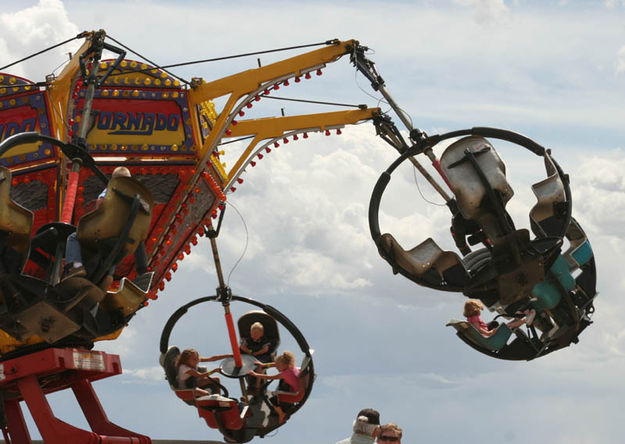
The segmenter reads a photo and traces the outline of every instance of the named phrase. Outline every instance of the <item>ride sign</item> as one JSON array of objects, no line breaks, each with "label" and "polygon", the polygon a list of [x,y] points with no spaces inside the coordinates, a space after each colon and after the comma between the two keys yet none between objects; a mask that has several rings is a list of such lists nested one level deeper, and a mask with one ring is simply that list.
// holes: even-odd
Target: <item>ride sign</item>
[{"label": "ride sign", "polygon": [[106,367],[103,354],[83,350],[73,349],[73,358],[74,366],[78,369],[91,370],[104,371]]},{"label": "ride sign", "polygon": [[184,147],[186,138],[181,108],[176,102],[167,100],[100,99],[95,99],[93,105],[96,115],[96,123],[87,138],[87,143],[90,148],[99,150],[119,146],[139,147],[138,152],[151,150],[156,146],[161,147],[165,146],[169,149],[176,151],[174,147]]}]

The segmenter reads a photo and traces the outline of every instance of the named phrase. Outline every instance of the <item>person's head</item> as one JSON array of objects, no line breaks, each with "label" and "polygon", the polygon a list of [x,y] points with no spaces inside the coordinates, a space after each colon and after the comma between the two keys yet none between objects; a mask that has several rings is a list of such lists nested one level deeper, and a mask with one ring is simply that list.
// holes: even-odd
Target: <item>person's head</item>
[{"label": "person's head", "polygon": [[380,426],[377,437],[377,442],[383,444],[401,444],[401,440],[403,432],[401,428],[397,424],[391,423]]},{"label": "person's head", "polygon": [[121,177],[131,177],[131,173],[130,173],[129,169],[123,166],[120,166],[115,168],[112,174],[112,178]]},{"label": "person's head", "polygon": [[285,351],[275,359],[276,368],[280,371],[283,371],[291,367],[294,367],[295,363],[295,356],[289,351]]},{"label": "person's head", "polygon": [[467,317],[479,315],[481,311],[484,307],[481,301],[474,299],[470,299],[465,302],[463,313],[464,316]]},{"label": "person's head", "polygon": [[257,341],[263,336],[264,332],[264,328],[262,323],[258,322],[255,322],[251,325],[250,330],[250,334],[251,338],[253,341]]},{"label": "person's head", "polygon": [[377,433],[380,424],[379,417],[379,412],[376,410],[371,408],[367,408],[362,410],[358,413],[357,417],[353,424],[353,429],[354,433],[362,434],[368,436],[375,437]]},{"label": "person's head", "polygon": [[183,364],[192,367],[196,367],[199,362],[199,353],[195,349],[189,348],[191,349],[186,349],[182,351],[176,360],[176,367],[179,368]]}]

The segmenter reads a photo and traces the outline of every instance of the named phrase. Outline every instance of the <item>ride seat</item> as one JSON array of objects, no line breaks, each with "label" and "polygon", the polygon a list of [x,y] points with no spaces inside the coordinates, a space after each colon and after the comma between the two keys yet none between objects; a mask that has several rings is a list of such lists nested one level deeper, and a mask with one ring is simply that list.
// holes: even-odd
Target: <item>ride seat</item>
[{"label": "ride seat", "polygon": [[264,330],[264,336],[270,343],[270,347],[268,352],[274,361],[280,343],[280,339],[278,325],[275,319],[263,311],[258,310],[254,310],[244,314],[238,319],[237,324],[239,332],[239,337],[242,339],[251,340],[250,329],[251,325],[256,322],[260,322],[263,326]]},{"label": "ride seat", "polygon": [[310,372],[302,372],[298,378],[298,390],[295,392],[279,391],[281,390],[276,391],[278,402],[283,403],[296,403],[301,402],[304,397],[307,388],[310,381]]},{"label": "ride seat", "polygon": [[177,358],[180,354],[179,348],[175,346],[170,346],[165,354],[162,354],[160,358],[160,363],[164,370],[166,379],[169,383],[170,387],[179,398],[189,405],[195,405],[194,389],[179,388],[177,382],[177,370],[175,365]]},{"label": "ride seat", "polygon": [[280,403],[298,403],[302,401],[308,390],[311,379],[314,375],[311,365],[312,361],[310,356],[305,356],[303,360],[299,375],[298,376],[298,386],[296,392],[276,391],[277,398]]},{"label": "ride seat", "polygon": [[[4,167],[0,167],[0,250],[2,253],[2,264],[7,271],[20,271],[27,259],[30,245],[30,237],[32,229],[34,216],[32,212],[13,201],[10,197],[11,183],[12,174],[10,170]],[[19,264],[19,270],[12,263],[15,259]]]},{"label": "ride seat", "polygon": [[587,263],[592,258],[593,254],[591,246],[584,232],[575,219],[572,219],[570,224],[567,230],[566,237],[569,242],[569,247],[563,255],[565,258],[571,270],[581,267]]},{"label": "ride seat", "polygon": [[[77,227],[77,236],[83,252],[83,259],[92,256],[100,256],[100,262],[105,260],[115,265],[122,261],[126,256],[134,252],[139,245],[147,236],[149,231],[154,203],[152,195],[139,181],[131,177],[115,177],[110,180],[102,203],[96,210],[83,216],[80,220]],[[88,260],[83,262],[88,266]]]},{"label": "ride seat", "polygon": [[555,261],[550,270],[550,272],[543,281],[535,285],[532,290],[532,295],[538,300],[533,304],[536,309],[542,311],[546,309],[551,309],[557,306],[562,297],[561,288],[565,291],[569,292],[575,289],[576,285],[575,278],[571,275],[567,262],[561,254]]},{"label": "ride seat", "polygon": [[530,212],[530,220],[532,223],[532,230],[538,236],[550,236],[561,235],[562,218],[558,218],[559,214],[556,212],[557,206],[565,201],[565,190],[556,168],[551,158],[547,154],[544,158],[545,167],[548,177],[541,181],[532,185],[532,189],[537,199],[537,202]]},{"label": "ride seat", "polygon": [[[159,361],[165,372],[165,377],[169,384],[171,389],[175,392],[176,396],[186,403],[190,405],[196,406],[196,400],[200,398],[195,398],[195,390],[181,387],[179,387],[177,380],[177,374],[176,361],[181,352],[177,346],[170,346],[165,354],[161,354]],[[215,377],[210,377],[218,383],[220,378]],[[198,371],[206,371],[206,368],[198,367]]]},{"label": "ride seat", "polygon": [[457,202],[458,208],[465,219],[478,221],[483,230],[486,226],[483,221],[492,218],[492,209],[484,207],[482,203],[487,196],[487,190],[474,166],[466,156],[471,153],[489,185],[493,190],[497,191],[501,198],[503,207],[510,199],[514,193],[506,178],[506,172],[505,165],[493,147],[487,139],[477,136],[467,136],[450,145],[442,154],[440,160],[441,167],[450,183]]},{"label": "ride seat", "polygon": [[141,289],[130,280],[124,277],[121,281],[119,288],[117,292],[107,292],[104,298],[101,302],[101,307],[108,312],[112,312],[115,311],[121,314],[124,318],[131,315],[137,311],[144,303],[146,301],[148,292]]},{"label": "ride seat", "polygon": [[493,351],[501,350],[507,343],[512,333],[512,332],[506,324],[501,324],[497,327],[496,332],[493,336],[488,337],[484,337],[472,324],[467,321],[452,319],[445,325],[454,327],[460,335],[467,339],[478,346]]},{"label": "ride seat", "polygon": [[448,286],[461,288],[465,285],[469,277],[458,255],[454,252],[442,250],[431,237],[410,250],[405,250],[390,233],[385,233],[378,239],[377,244],[382,256],[393,266],[394,273],[398,272],[397,268],[410,278],[418,281],[431,271],[435,272],[442,285],[443,280]]},{"label": "ride seat", "polygon": [[217,394],[215,394],[196,398],[195,404],[198,408],[198,415],[203,418],[209,427],[214,428],[232,430],[238,430],[244,427],[245,422],[241,415],[237,401]]},{"label": "ride seat", "polygon": [[483,268],[491,262],[491,254],[488,248],[482,248],[473,251],[462,258],[462,262],[464,266],[470,275],[474,274]]}]

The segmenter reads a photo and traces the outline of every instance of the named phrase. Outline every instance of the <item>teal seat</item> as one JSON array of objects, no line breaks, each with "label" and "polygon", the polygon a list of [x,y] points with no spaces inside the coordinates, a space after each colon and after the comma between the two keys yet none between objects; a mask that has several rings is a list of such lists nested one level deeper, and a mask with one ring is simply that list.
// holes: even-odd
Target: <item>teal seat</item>
[{"label": "teal seat", "polygon": [[[542,311],[546,309],[552,309],[559,303],[562,296],[559,287],[553,281],[553,276],[547,276],[545,280],[535,285],[532,291],[533,296],[538,300],[533,304],[535,309]],[[550,270],[564,290],[571,291],[575,289],[576,283],[569,270],[568,264],[561,254],[556,260]],[[581,256],[586,253],[582,251]]]},{"label": "teal seat", "polygon": [[494,335],[489,337],[484,337],[470,322],[453,319],[455,320],[448,321],[447,326],[453,326],[458,332],[458,333],[471,342],[481,348],[487,349],[491,351],[497,351],[502,349],[507,343],[512,333],[512,332],[505,323],[498,326]]},{"label": "teal seat", "polygon": [[571,255],[580,267],[587,263],[593,255],[592,249],[588,240],[580,245],[573,251]]}]

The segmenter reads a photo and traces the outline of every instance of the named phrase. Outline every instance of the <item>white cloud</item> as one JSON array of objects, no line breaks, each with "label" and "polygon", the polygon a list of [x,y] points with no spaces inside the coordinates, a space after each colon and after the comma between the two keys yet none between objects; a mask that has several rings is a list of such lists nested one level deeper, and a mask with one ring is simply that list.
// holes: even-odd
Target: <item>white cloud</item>
[{"label": "white cloud", "polygon": [[606,7],[611,9],[616,8],[620,6],[625,6],[625,1],[623,0],[604,0],[604,3]]},{"label": "white cloud", "polygon": [[508,17],[510,10],[505,4],[504,0],[454,0],[454,3],[467,7],[471,7],[475,9],[475,18],[478,23],[485,23],[485,24],[502,21]]},{"label": "white cloud", "polygon": [[[293,7],[284,2],[274,9],[248,4],[110,2],[106,9],[94,8],[91,2],[40,1],[32,8],[0,15],[0,59],[6,63],[76,34],[80,29],[105,29],[118,39],[163,64],[337,37],[355,37],[378,51],[373,56],[394,98],[410,113],[416,125],[433,132],[485,124],[516,129],[555,149],[554,155],[571,176],[575,214],[588,234],[597,257],[600,293],[593,324],[581,335],[579,344],[530,363],[494,361],[466,347],[444,323],[461,314],[463,295],[429,291],[395,275],[378,255],[368,233],[367,207],[376,178],[397,157],[390,147],[376,139],[370,124],[347,129],[341,137],[312,136],[308,141],[281,146],[244,175],[245,182],[228,198],[242,213],[250,231],[247,252],[230,282],[234,293],[271,304],[290,317],[315,349],[316,386],[308,403],[271,441],[277,443],[335,442],[349,433],[355,411],[371,404],[382,410],[384,421],[397,421],[413,441],[451,442],[484,438],[484,425],[474,423],[476,409],[492,413],[487,436],[503,441],[621,443],[619,403],[625,395],[620,384],[625,366],[625,333],[623,329],[625,241],[625,189],[623,153],[624,85],[614,74],[614,49],[622,47],[622,19],[603,8],[582,11],[572,7],[525,7],[527,2],[461,1],[459,9],[409,2],[391,3],[380,17],[378,3],[365,2],[357,8],[347,2],[323,3],[310,2]],[[151,433],[154,438],[202,439],[218,437],[218,432],[206,428],[193,409],[174,399],[157,364],[161,327],[176,308],[194,298],[213,293],[217,285],[208,242],[203,238],[158,298],[136,316],[118,340],[98,343],[95,348],[122,355],[124,375],[96,383],[111,418],[129,421],[127,427]],[[416,190],[411,173],[403,170],[394,176],[382,207],[381,224],[409,248],[430,235],[448,245],[449,211],[426,203]],[[206,354],[228,349],[221,305],[211,304],[176,325],[176,345],[195,346]],[[284,94],[357,103],[372,103],[354,84],[352,67],[344,60],[328,68],[322,78]],[[505,156],[517,197],[508,207],[515,219],[526,221],[531,198],[529,171],[543,170],[534,160]],[[245,230],[236,213],[229,209],[218,242],[226,275],[243,250]],[[181,73],[212,79],[256,65],[256,60],[185,68]],[[38,81],[67,57],[58,49],[53,58],[10,70]],[[420,188],[429,200],[441,201],[420,179]],[[522,417],[531,427],[520,429],[509,419]],[[625,73],[625,53],[619,51],[617,70]],[[289,24],[288,36],[280,25],[258,27],[261,23]],[[232,303],[238,314],[248,309]],[[283,346],[292,346],[284,333]]]},{"label": "white cloud", "polygon": [[588,227],[602,236],[614,236],[620,239],[625,239],[625,230],[621,224],[625,217],[625,178],[623,174],[625,163],[622,149],[607,153],[600,157],[595,155],[584,160],[584,168],[579,168],[572,177],[575,194],[573,195],[575,212],[580,214],[583,221],[593,225]]},{"label": "white cloud", "polygon": [[[0,63],[6,64],[71,38],[79,33],[79,29],[70,19],[64,5],[61,0],[39,0],[37,5],[14,12],[0,13],[0,26],[3,30],[0,37]],[[69,59],[68,53],[76,50],[82,42],[76,41],[61,47],[11,68],[9,72],[20,75],[24,75],[35,81],[41,80],[58,66]]]},{"label": "white cloud", "polygon": [[137,330],[132,326],[127,326],[122,332],[118,338],[114,340],[109,340],[98,342],[98,348],[103,351],[123,355],[131,355],[136,344],[137,340]]},{"label": "white cloud", "polygon": [[617,55],[616,70],[617,74],[625,73],[625,46],[624,46],[618,51]]},{"label": "white cloud", "polygon": [[[124,375],[124,379],[131,379],[150,382],[160,382],[162,383],[165,377],[163,368],[159,366],[155,366],[151,367],[134,369],[130,368],[125,368],[123,373]],[[135,383],[137,381],[131,381]]]},{"label": "white cloud", "polygon": [[[287,285],[298,289],[315,293],[326,293],[333,290],[357,289],[371,286],[370,280],[359,276],[341,263],[334,261],[322,250],[302,250],[299,246],[294,246],[279,253],[268,262],[268,271],[283,278],[279,280]],[[319,288],[322,281],[324,286]]]},{"label": "white cloud", "polygon": [[[320,135],[311,135],[309,141],[286,144],[269,154],[254,168],[248,168],[244,183],[228,198],[241,212],[246,221],[249,232],[250,245],[242,263],[255,260],[258,252],[262,252],[262,260],[265,265],[262,279],[296,287],[300,291],[319,293],[319,283],[323,281],[325,290],[370,287],[369,272],[378,259],[367,228],[367,208],[370,190],[378,175],[377,165],[390,162],[394,156],[375,139],[371,126],[359,126],[345,129],[342,136],[327,137]],[[227,222],[234,222],[224,230],[221,246],[232,250],[230,264],[243,247],[244,230],[236,214],[229,212]]]}]

